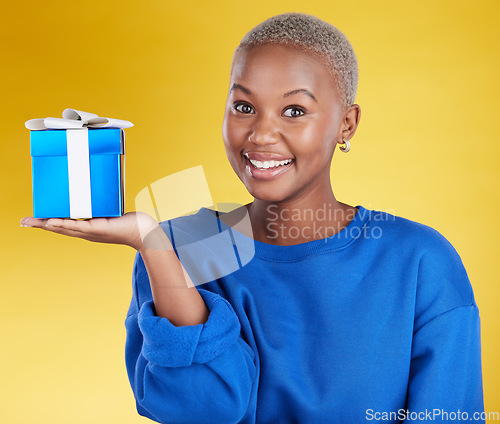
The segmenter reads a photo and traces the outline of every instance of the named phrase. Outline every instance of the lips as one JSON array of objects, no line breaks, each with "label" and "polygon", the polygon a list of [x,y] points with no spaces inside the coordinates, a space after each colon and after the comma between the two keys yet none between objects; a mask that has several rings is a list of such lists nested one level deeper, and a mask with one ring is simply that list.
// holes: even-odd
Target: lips
[{"label": "lips", "polygon": [[293,157],[281,155],[281,154],[269,152],[247,152],[243,155],[248,158],[248,159],[260,161],[272,161],[270,160],[281,161],[291,159],[293,160]]},{"label": "lips", "polygon": [[246,169],[253,178],[260,180],[268,180],[276,178],[281,175],[293,166],[294,162],[295,162],[293,158],[284,156],[276,153],[266,153],[248,152],[244,154],[246,161]]},{"label": "lips", "polygon": [[250,163],[255,167],[258,169],[266,169],[273,168],[286,165],[293,161],[291,160],[293,159],[288,159],[281,161],[269,160],[271,161],[261,161],[250,159],[249,158]]}]

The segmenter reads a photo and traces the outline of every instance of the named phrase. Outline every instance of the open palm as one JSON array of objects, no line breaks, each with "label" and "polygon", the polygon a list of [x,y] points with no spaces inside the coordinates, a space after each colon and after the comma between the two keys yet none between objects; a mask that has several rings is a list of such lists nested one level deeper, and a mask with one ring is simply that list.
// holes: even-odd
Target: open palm
[{"label": "open palm", "polygon": [[140,212],[128,212],[122,216],[109,218],[94,218],[87,220],[80,220],[56,218],[43,219],[31,217],[24,217],[21,221],[21,226],[39,228],[56,233],[84,239],[95,242],[118,244],[128,245],[138,250],[142,248],[145,237],[154,230],[160,228],[158,223],[148,214]]}]

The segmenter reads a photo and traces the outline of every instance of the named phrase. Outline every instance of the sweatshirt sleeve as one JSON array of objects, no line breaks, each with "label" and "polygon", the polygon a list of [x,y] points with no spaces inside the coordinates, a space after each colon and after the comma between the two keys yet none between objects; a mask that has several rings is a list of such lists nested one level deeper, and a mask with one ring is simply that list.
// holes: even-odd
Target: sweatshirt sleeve
[{"label": "sweatshirt sleeve", "polygon": [[453,247],[440,234],[433,244],[422,256],[419,263],[414,330],[412,345],[411,360],[407,402],[408,422],[426,422],[432,419],[433,422],[455,422],[459,419],[479,423],[485,423],[480,414],[484,412],[483,399],[481,360],[480,317],[468,277],[460,258]]},{"label": "sweatshirt sleeve", "polygon": [[227,300],[219,295],[197,287],[209,310],[207,323],[191,326],[175,326],[166,318],[155,316],[149,281],[142,259],[138,253],[134,264],[133,281],[133,296],[125,323],[127,334],[125,354],[128,375],[134,394],[139,414],[159,422],[173,423],[238,423],[247,411],[253,383],[256,377],[255,354],[241,336],[238,317]]}]

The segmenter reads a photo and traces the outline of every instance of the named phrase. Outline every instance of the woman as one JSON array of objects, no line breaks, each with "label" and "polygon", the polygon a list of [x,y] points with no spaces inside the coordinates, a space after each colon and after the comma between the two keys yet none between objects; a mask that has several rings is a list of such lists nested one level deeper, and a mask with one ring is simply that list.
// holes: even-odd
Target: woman
[{"label": "woman", "polygon": [[[255,201],[223,217],[203,208],[197,214],[160,223],[145,215],[130,213],[118,218],[83,221],[24,218],[20,223],[94,241],[127,244],[138,250],[134,268],[134,294],[127,317],[127,367],[140,414],[162,423],[352,423],[368,421],[390,422],[435,420],[475,419],[483,409],[479,325],[479,315],[467,274],[456,251],[439,233],[428,227],[390,214],[345,204],[335,199],[330,182],[330,164],[337,144],[347,153],[360,120],[360,107],[354,103],[358,77],[356,57],[345,36],[331,25],[309,15],[290,13],[269,18],[246,35],[234,54],[223,128],[225,147],[231,165]],[[202,256],[203,248],[189,250],[184,247],[206,242],[227,231],[231,238],[237,259],[251,251],[253,258],[231,273],[220,272],[230,259]],[[230,226],[248,214],[253,232],[246,235]]]}]

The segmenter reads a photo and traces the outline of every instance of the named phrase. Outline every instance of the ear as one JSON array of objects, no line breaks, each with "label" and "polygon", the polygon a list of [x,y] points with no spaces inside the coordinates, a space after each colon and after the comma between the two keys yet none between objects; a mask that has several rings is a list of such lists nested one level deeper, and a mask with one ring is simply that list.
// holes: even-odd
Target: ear
[{"label": "ear", "polygon": [[344,113],[342,123],[340,129],[340,138],[336,143],[343,144],[343,140],[350,140],[354,135],[358,126],[360,120],[361,112],[360,105],[354,104],[347,108]]}]

